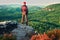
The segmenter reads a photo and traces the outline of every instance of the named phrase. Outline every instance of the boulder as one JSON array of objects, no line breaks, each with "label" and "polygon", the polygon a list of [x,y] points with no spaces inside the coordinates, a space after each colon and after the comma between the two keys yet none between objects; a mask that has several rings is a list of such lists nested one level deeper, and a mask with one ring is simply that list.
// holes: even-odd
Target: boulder
[{"label": "boulder", "polygon": [[13,29],[17,28],[17,24],[19,24],[17,22],[7,21],[3,21],[5,22],[0,22],[0,34],[6,33],[10,33]]},{"label": "boulder", "polygon": [[32,35],[34,34],[34,30],[31,26],[27,26],[22,24],[18,24],[18,27],[12,31],[12,34],[17,37],[15,38],[18,40],[29,40]]}]

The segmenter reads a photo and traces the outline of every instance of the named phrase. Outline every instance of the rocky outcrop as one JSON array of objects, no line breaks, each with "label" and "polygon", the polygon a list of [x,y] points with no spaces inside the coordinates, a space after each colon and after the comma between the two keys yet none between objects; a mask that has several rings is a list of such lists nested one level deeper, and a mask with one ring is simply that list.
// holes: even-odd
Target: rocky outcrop
[{"label": "rocky outcrop", "polygon": [[13,35],[15,35],[17,40],[29,40],[32,34],[34,34],[34,29],[32,27],[21,24],[18,24],[17,28],[12,31]]},{"label": "rocky outcrop", "polygon": [[29,40],[32,34],[34,34],[34,30],[31,26],[27,26],[16,22],[11,21],[7,22],[8,21],[4,22],[6,21],[2,22],[0,22],[0,34],[5,34],[3,33],[7,34],[6,33],[10,34],[11,32],[15,37],[16,35],[16,39],[19,40]]},{"label": "rocky outcrop", "polygon": [[7,33],[9,33],[16,28],[17,28],[17,25],[19,25],[15,22],[7,21],[9,22],[5,21],[4,22],[0,22],[0,34]]}]

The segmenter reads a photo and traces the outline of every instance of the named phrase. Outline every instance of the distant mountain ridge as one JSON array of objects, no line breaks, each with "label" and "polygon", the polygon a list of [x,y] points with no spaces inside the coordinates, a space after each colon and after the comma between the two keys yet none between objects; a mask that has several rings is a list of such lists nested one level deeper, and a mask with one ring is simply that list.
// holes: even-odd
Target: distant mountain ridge
[{"label": "distant mountain ridge", "polygon": [[[18,15],[21,15],[21,5],[16,5],[18,4],[14,5],[0,5],[0,20],[8,19],[12,20],[11,19],[19,18],[22,17]],[[29,13],[33,12],[31,13],[33,13],[41,9],[40,7],[36,6],[28,6]],[[16,17],[14,17],[15,14]],[[5,17],[4,18],[4,19],[1,18]],[[10,17],[10,18],[9,19],[9,17]]]}]

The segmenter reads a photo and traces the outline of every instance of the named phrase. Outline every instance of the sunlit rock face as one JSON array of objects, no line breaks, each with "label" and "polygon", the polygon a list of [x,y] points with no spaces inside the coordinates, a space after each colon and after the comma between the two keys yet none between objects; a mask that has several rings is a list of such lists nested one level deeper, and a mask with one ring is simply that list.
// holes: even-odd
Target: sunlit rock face
[{"label": "sunlit rock face", "polygon": [[18,27],[12,31],[13,35],[15,35],[17,39],[18,40],[29,40],[32,34],[33,36],[34,32],[34,29],[32,27],[21,24],[18,24]]}]

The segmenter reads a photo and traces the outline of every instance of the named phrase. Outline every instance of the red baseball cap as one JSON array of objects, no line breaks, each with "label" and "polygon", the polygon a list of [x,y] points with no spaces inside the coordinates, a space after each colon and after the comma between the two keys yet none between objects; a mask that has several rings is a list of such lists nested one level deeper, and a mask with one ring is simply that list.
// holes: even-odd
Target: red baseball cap
[{"label": "red baseball cap", "polygon": [[23,2],[23,4],[26,4],[26,2]]}]

